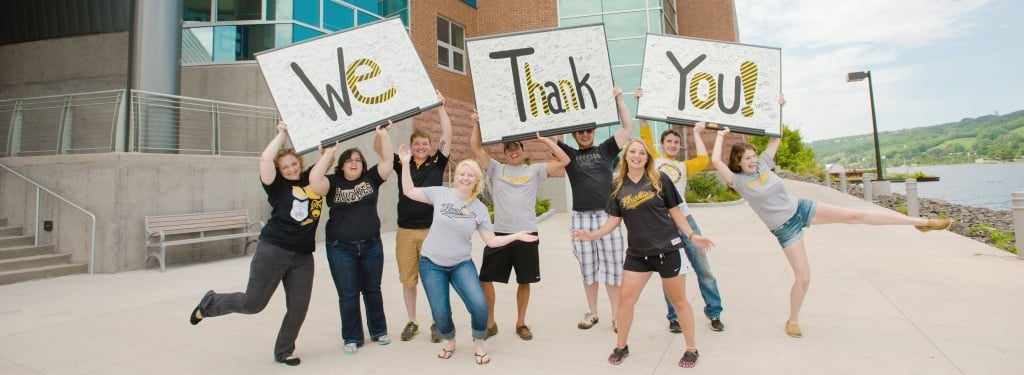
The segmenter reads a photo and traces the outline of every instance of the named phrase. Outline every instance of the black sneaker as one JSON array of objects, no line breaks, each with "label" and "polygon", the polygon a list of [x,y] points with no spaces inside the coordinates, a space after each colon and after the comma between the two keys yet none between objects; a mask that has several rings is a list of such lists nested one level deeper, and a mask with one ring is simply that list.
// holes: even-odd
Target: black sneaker
[{"label": "black sneaker", "polygon": [[437,325],[432,323],[431,328],[431,342],[434,343],[440,343],[443,339],[443,337],[437,328],[436,326]]},{"label": "black sneaker", "polygon": [[710,322],[711,328],[714,331],[719,332],[724,330],[724,325],[718,317],[714,317],[716,318],[710,318]]},{"label": "black sneaker", "polygon": [[409,321],[404,328],[402,332],[400,337],[402,341],[408,341],[418,334],[418,324],[414,321]]},{"label": "black sneaker", "polygon": [[608,357],[608,362],[613,365],[617,365],[621,364],[624,359],[629,355],[628,345],[621,349],[617,348],[617,347],[613,349],[613,353]]},{"label": "black sneaker", "polygon": [[672,333],[681,333],[682,329],[680,324],[678,320],[673,320],[669,321],[669,331]]}]

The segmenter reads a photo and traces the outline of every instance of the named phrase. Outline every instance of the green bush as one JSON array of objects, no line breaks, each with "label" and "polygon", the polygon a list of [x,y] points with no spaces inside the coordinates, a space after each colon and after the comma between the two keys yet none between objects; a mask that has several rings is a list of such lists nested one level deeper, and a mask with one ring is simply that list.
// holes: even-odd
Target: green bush
[{"label": "green bush", "polygon": [[987,234],[992,241],[994,247],[1016,254],[1017,250],[1013,244],[1015,237],[1015,231],[1002,232],[988,224],[981,224],[968,228],[967,233],[970,235],[983,234]]},{"label": "green bush", "polygon": [[550,209],[550,199],[537,199],[535,206],[535,216],[539,216],[546,212]]},{"label": "green bush", "polygon": [[727,202],[739,200],[740,196],[734,191],[725,186],[718,178],[716,172],[705,171],[692,176],[688,180],[684,199],[690,203],[700,203]]}]

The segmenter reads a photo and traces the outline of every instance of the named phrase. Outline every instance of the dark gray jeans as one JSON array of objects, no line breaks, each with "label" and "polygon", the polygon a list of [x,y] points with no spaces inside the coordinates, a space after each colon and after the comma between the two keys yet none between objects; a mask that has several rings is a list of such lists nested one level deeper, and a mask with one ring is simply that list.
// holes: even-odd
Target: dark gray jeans
[{"label": "dark gray jeans", "polygon": [[283,284],[286,297],[287,311],[278,334],[274,352],[276,360],[283,360],[294,353],[296,338],[306,316],[311,296],[314,271],[314,262],[312,254],[296,253],[260,240],[251,262],[249,280],[245,292],[217,294],[209,293],[203,297],[200,303],[201,314],[205,317],[214,317],[231,313],[254,314],[263,310],[276,290],[279,282]]}]

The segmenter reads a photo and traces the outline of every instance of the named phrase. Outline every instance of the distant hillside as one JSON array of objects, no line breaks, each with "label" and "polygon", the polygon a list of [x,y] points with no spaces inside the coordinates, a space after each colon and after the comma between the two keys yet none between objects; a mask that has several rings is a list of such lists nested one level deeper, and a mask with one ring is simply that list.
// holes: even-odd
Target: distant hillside
[{"label": "distant hillside", "polygon": [[[1003,115],[988,115],[976,118],[965,118],[958,122],[894,131],[879,132],[879,142],[884,166],[898,166],[905,163],[913,165],[971,163],[978,159],[1010,160],[1024,158],[1024,110]],[[872,134],[868,134],[815,141],[808,144],[821,164],[840,163],[849,168],[873,168],[875,161]]]}]

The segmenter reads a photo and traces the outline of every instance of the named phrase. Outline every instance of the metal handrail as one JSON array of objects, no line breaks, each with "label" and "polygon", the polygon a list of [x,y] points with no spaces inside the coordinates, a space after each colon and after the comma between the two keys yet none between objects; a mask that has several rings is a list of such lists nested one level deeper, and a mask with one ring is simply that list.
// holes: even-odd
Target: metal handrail
[{"label": "metal handrail", "polygon": [[41,190],[46,192],[75,208],[81,211],[90,217],[92,222],[92,229],[90,245],[90,250],[89,273],[94,274],[95,252],[96,224],[96,218],[94,214],[56,193],[50,190],[36,182],[21,174],[1,162],[0,167],[12,174],[31,184],[36,186],[35,219],[36,227],[34,231],[34,245],[38,245],[39,237],[39,231],[38,227],[39,217],[39,205],[40,207],[39,191]]}]

